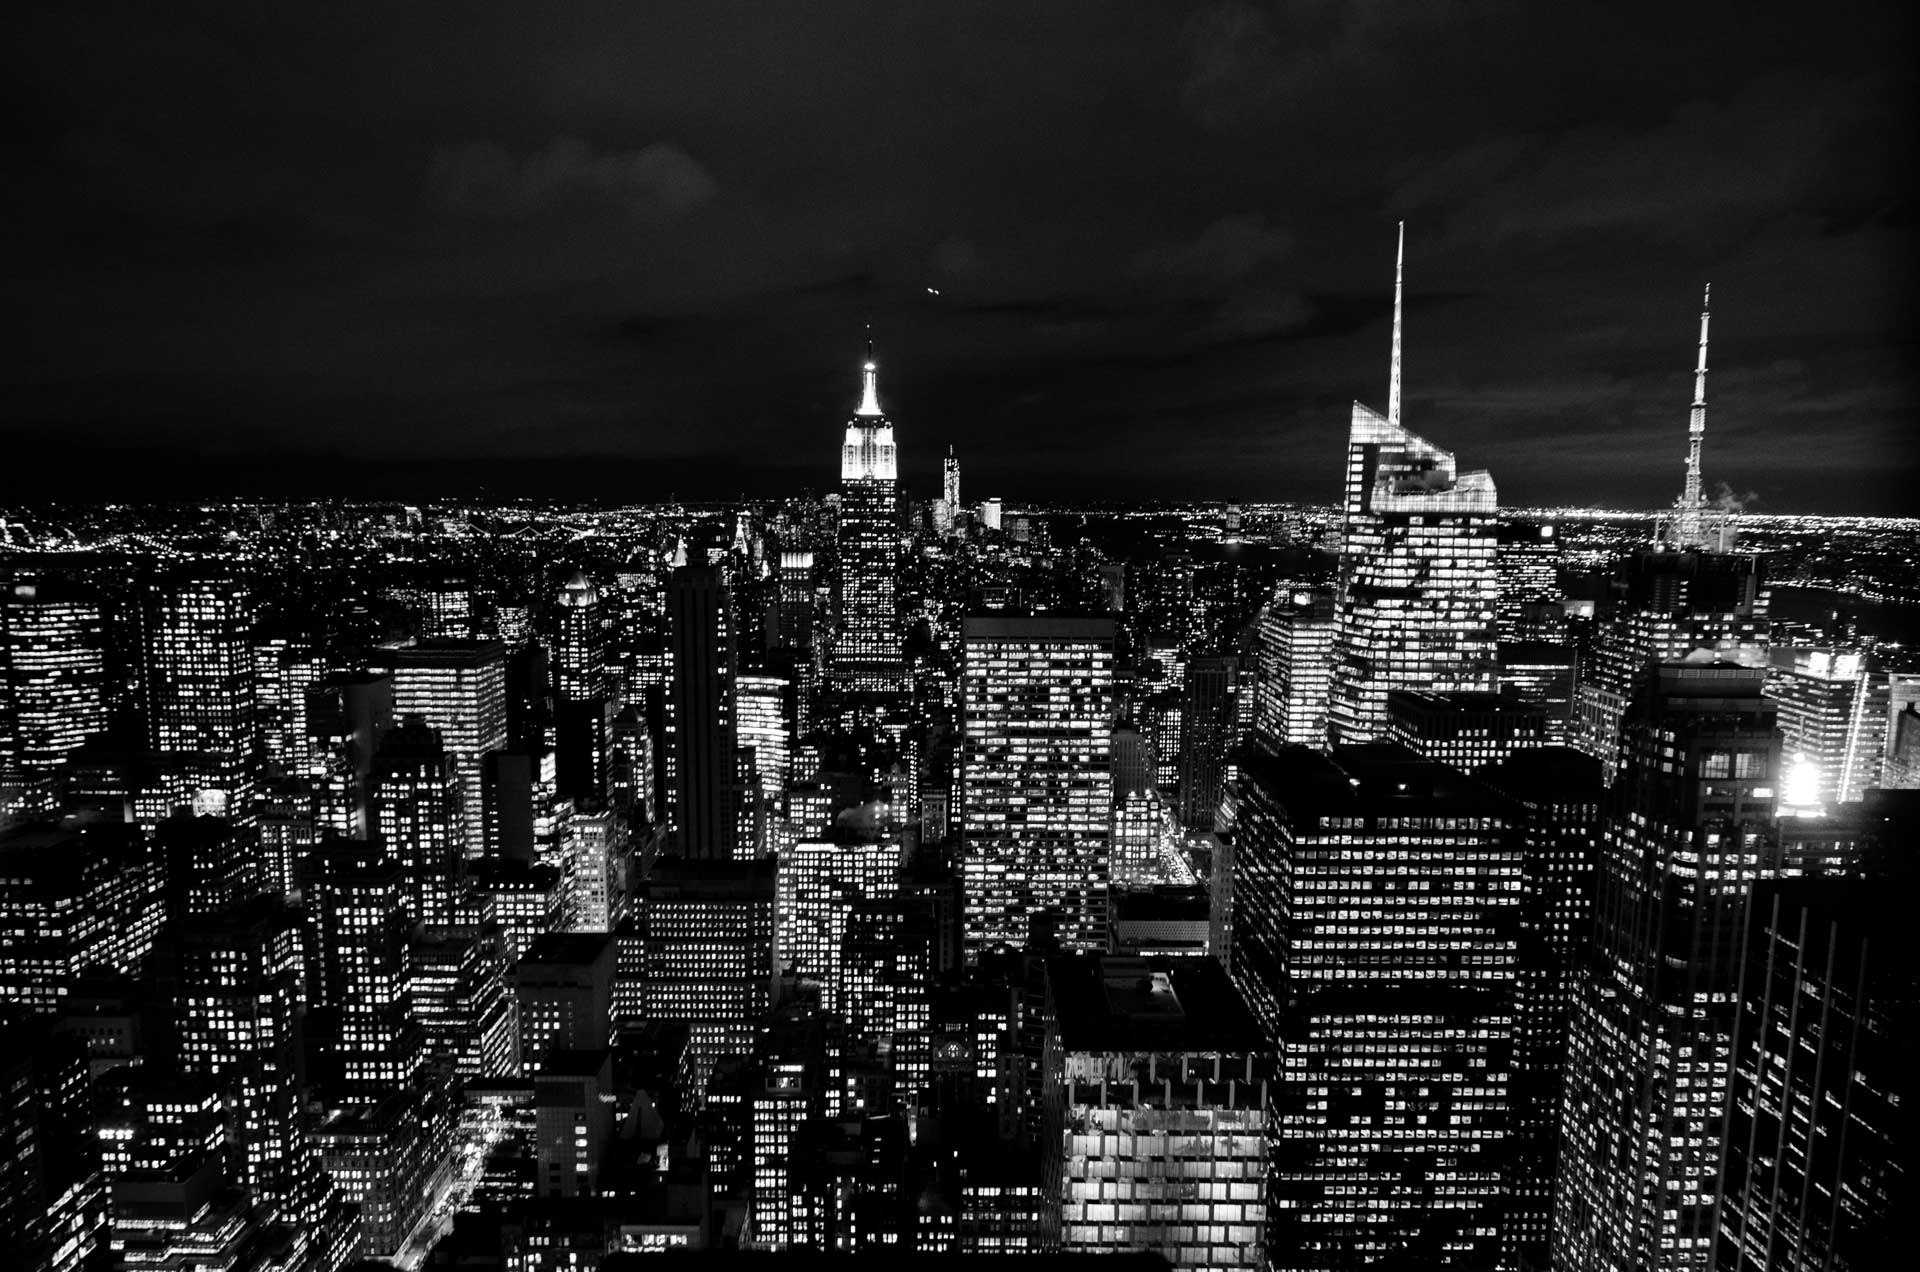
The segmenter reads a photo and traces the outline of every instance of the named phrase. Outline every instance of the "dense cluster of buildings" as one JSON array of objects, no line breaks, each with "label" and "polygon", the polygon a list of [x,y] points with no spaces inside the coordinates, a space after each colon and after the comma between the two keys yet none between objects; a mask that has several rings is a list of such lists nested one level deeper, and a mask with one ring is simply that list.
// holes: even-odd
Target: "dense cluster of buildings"
[{"label": "dense cluster of buildings", "polygon": [[337,511],[241,534],[186,524],[88,551],[11,550],[0,570],[0,1261],[17,1268],[328,1272],[372,1258],[404,1267],[542,1272],[670,1250],[820,1250],[976,1257],[1144,1252],[1193,1268],[1747,1269],[1884,1267],[1912,1184],[1915,973],[1902,922],[1920,830],[1920,675],[1868,636],[1775,621],[1765,552],[1744,552],[1700,491],[1707,346],[1703,317],[1685,489],[1653,538],[1575,561],[1554,522],[1501,515],[1493,482],[1402,424],[1398,277],[1387,411],[1353,407],[1340,511],[1253,535],[1235,507],[1210,538],[962,501],[951,448],[937,499],[910,501],[870,350],[831,494],[528,539],[527,518],[481,533],[406,510],[355,526]]}]

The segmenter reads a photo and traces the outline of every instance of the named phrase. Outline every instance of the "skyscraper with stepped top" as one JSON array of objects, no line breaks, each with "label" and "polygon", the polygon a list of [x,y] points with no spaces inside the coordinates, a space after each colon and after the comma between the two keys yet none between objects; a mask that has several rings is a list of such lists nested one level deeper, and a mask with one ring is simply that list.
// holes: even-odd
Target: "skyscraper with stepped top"
[{"label": "skyscraper with stepped top", "polygon": [[863,367],[863,398],[847,425],[841,451],[841,498],[837,536],[839,579],[839,626],[833,651],[833,669],[837,677],[856,690],[886,691],[898,687],[902,674],[901,641],[898,618],[898,570],[902,521],[894,427],[882,411],[877,394],[877,365],[870,353]]},{"label": "skyscraper with stepped top", "polygon": [[1344,494],[1344,534],[1337,595],[1337,635],[1329,716],[1334,743],[1357,743],[1385,737],[1387,694],[1396,689],[1492,691],[1496,683],[1497,494],[1487,471],[1456,472],[1455,457],[1401,426],[1401,390],[1404,241],[1403,225],[1396,274],[1389,398],[1386,417],[1356,402],[1351,416]]}]

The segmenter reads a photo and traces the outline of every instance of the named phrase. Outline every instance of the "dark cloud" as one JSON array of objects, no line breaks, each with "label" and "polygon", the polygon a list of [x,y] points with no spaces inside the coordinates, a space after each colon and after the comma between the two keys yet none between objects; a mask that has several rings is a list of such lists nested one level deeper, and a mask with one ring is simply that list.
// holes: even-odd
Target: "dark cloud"
[{"label": "dark cloud", "polygon": [[427,180],[434,195],[453,211],[486,216],[522,217],[553,209],[574,198],[606,199],[640,216],[682,215],[713,199],[718,187],[712,176],[690,156],[671,143],[659,142],[628,152],[598,152],[577,137],[559,137],[536,152],[519,156],[494,143],[480,142],[439,149],[433,156]]},{"label": "dark cloud", "polygon": [[867,322],[873,324],[910,481],[928,487],[951,440],[981,488],[1016,497],[1097,494],[1333,498],[1350,402],[1384,400],[1394,220],[1408,221],[1406,385],[1408,420],[1521,502],[1666,503],[1677,484],[1700,285],[1713,282],[1716,312],[1707,473],[1779,511],[1826,502],[1913,509],[1912,37],[1909,6],[1864,0],[1811,14],[1785,6],[1315,0],[1158,5],[706,0],[374,6],[76,3],[27,6],[0,52],[9,198],[0,202],[0,291],[21,328],[0,378],[1,496],[249,484],[564,483],[614,496],[827,485]]}]

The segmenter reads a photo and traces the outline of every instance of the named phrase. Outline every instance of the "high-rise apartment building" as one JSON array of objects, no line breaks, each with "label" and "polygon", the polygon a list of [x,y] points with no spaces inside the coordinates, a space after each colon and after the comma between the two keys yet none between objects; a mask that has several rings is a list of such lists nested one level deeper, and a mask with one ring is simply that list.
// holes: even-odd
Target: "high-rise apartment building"
[{"label": "high-rise apartment building", "polygon": [[252,642],[255,613],[247,589],[235,579],[219,575],[186,576],[154,584],[145,597],[142,638],[142,677],[149,746],[191,765],[198,787],[193,800],[197,811],[242,822],[251,819],[256,765]]},{"label": "high-rise apartment building", "polygon": [[1497,497],[1493,480],[1486,471],[1457,472],[1454,456],[1405,429],[1401,423],[1401,277],[1397,265],[1389,405],[1384,417],[1355,402],[1347,447],[1343,540],[1337,596],[1338,628],[1330,712],[1332,739],[1346,744],[1380,739],[1386,732],[1386,695],[1393,689],[1490,690],[1495,688],[1496,541]]},{"label": "high-rise apartment building", "polygon": [[106,725],[105,641],[99,602],[87,592],[55,582],[18,581],[0,586],[0,774],[40,775],[58,769],[69,753]]},{"label": "high-rise apartment building", "polygon": [[898,588],[902,514],[894,427],[884,414],[877,398],[877,367],[870,357],[863,367],[863,396],[846,428],[841,453],[841,495],[837,533],[839,624],[833,649],[834,672],[857,689],[885,691],[898,688],[903,671]]},{"label": "high-rise apartment building", "polygon": [[1400,1256],[1463,1269],[1495,1266],[1501,1247],[1512,1092],[1522,848],[1510,802],[1476,780],[1390,743],[1316,750],[1294,747],[1247,761],[1233,854],[1232,975],[1280,1052],[1269,1209],[1272,1267],[1341,1269]]},{"label": "high-rise apartment building", "polygon": [[1043,1188],[1059,1198],[1050,1236],[1062,1253],[1095,1255],[1152,1250],[1176,1268],[1264,1268],[1270,1133],[1274,1094],[1267,1041],[1222,967],[1210,958],[1085,957],[1048,959],[1045,978]]},{"label": "high-rise apartment building", "polygon": [[1785,840],[1772,829],[1781,760],[1775,707],[1761,695],[1765,671],[1728,664],[1662,664],[1647,674],[1626,724],[1622,765],[1603,814],[1592,962],[1572,1015],[1561,1117],[1561,1151],[1553,1220],[1553,1266],[1572,1272],[1619,1272],[1641,1268],[1702,1269],[1710,1266],[1731,1038],[1737,999],[1744,906],[1755,882],[1798,867],[1781,857]]},{"label": "high-rise apartment building", "polygon": [[1336,620],[1333,592],[1324,589],[1281,588],[1261,612],[1258,621],[1259,661],[1254,737],[1257,745],[1269,751],[1288,744],[1325,746],[1327,738]]},{"label": "high-rise apartment building", "polygon": [[965,619],[962,687],[963,735],[960,760],[961,864],[966,900],[965,937],[969,960],[996,946],[1024,947],[1037,924],[1050,927],[1065,950],[1104,949],[1111,826],[1110,736],[1113,722],[1113,620],[1106,618],[982,617]]},{"label": "high-rise apartment building", "polygon": [[391,652],[392,707],[395,718],[418,716],[439,733],[452,762],[460,794],[460,818],[463,854],[470,858],[492,853],[495,847],[487,842],[483,792],[485,755],[507,746],[505,648],[492,641],[427,641]]}]

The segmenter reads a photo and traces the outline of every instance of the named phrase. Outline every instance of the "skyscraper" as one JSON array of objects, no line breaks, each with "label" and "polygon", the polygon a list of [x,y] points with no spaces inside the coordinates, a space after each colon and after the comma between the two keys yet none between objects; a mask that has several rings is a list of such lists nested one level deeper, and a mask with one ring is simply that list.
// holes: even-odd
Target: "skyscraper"
[{"label": "skyscraper", "polygon": [[1495,1267],[1501,1244],[1511,1092],[1521,849],[1509,801],[1468,776],[1387,743],[1313,751],[1298,746],[1248,760],[1233,855],[1232,975],[1282,1054],[1274,1122],[1271,1248],[1275,1267],[1326,1270],[1398,1258],[1460,1268]]},{"label": "skyscraper", "polygon": [[416,715],[438,732],[452,762],[460,793],[460,820],[464,855],[472,858],[495,849],[486,839],[486,821],[483,791],[485,756],[507,744],[507,715],[504,648],[496,642],[442,640],[391,651],[392,713],[401,719]]},{"label": "skyscraper", "polygon": [[1561,1118],[1560,1172],[1554,1201],[1553,1266],[1572,1272],[1621,1272],[1639,1268],[1703,1269],[1711,1264],[1714,1214],[1745,901],[1755,881],[1795,867],[1779,857],[1782,841],[1772,830],[1780,747],[1774,707],[1762,697],[1763,671],[1724,664],[1662,664],[1648,672],[1627,723],[1624,760],[1603,817],[1592,965],[1571,1019]]},{"label": "skyscraper", "polygon": [[1262,1268],[1267,1212],[1268,1140],[1272,1110],[1271,1055],[1255,1021],[1219,964],[1205,957],[1148,959],[1094,956],[1047,960],[1045,993],[1043,1187],[1056,1191],[1058,1210],[1051,1224],[1060,1251],[1078,1255],[1153,1250],[1176,1268]]},{"label": "skyscraper", "polygon": [[1327,740],[1336,614],[1333,593],[1322,589],[1282,588],[1260,613],[1258,624],[1259,654],[1255,740],[1263,749],[1274,750],[1285,744],[1324,746]]},{"label": "skyscraper", "polygon": [[839,626],[834,645],[834,673],[857,689],[885,691],[897,688],[903,674],[898,599],[898,561],[901,545],[902,519],[893,424],[885,417],[877,398],[877,367],[870,354],[863,368],[863,396],[846,428],[841,454],[841,496],[837,540],[839,575]]},{"label": "skyscraper", "polygon": [[105,645],[99,604],[90,594],[51,582],[18,581],[0,588],[0,774],[16,771],[31,775],[56,770],[71,751],[106,725]]},{"label": "skyscraper", "polygon": [[1244,692],[1239,658],[1230,654],[1196,657],[1187,664],[1181,713],[1180,798],[1182,824],[1193,830],[1212,831],[1220,805],[1223,775],[1227,772],[1230,752],[1239,744],[1236,715],[1239,697]]},{"label": "skyscraper", "polygon": [[1716,1266],[1729,1272],[1894,1267],[1904,1261],[1916,1191],[1913,1170],[1916,1118],[1904,1105],[1920,1055],[1910,1020],[1920,1001],[1909,894],[1885,879],[1786,880],[1755,888],[1732,1055],[1733,1079],[1718,1211]]},{"label": "skyscraper", "polygon": [[943,499],[949,524],[941,529],[950,534],[956,525],[962,508],[961,497],[960,466],[951,444],[948,453],[943,462]]},{"label": "skyscraper", "polygon": [[1364,742],[1385,736],[1386,695],[1391,689],[1490,690],[1495,688],[1495,614],[1498,592],[1495,567],[1497,500],[1493,479],[1484,471],[1456,473],[1454,457],[1401,426],[1401,268],[1397,264],[1389,405],[1385,418],[1355,402],[1347,447],[1343,541],[1337,597],[1338,630],[1330,713],[1334,741]]},{"label": "skyscraper", "polygon": [[416,716],[384,735],[374,763],[376,824],[386,856],[401,864],[407,879],[404,908],[411,922],[441,926],[454,922],[457,886],[462,865],[460,792],[452,761],[437,732]]},{"label": "skyscraper", "polygon": [[736,661],[731,596],[722,567],[685,565],[673,571],[668,595],[672,673],[666,719],[670,824],[683,857],[701,860],[731,859],[736,848],[735,691]]},{"label": "skyscraper", "polygon": [[1770,650],[1765,694],[1776,703],[1783,742],[1782,804],[1797,809],[1816,810],[1838,803],[1857,802],[1868,788],[1880,784],[1889,696],[1886,675],[1870,668],[1860,653],[1829,649],[1777,647]]},{"label": "skyscraper", "polygon": [[222,575],[201,575],[161,582],[149,589],[143,616],[142,669],[149,743],[153,750],[180,757],[191,766],[200,789],[195,797],[196,810],[242,822],[251,819],[255,772],[255,729],[251,641],[255,616],[247,590],[236,580]]},{"label": "skyscraper", "polygon": [[576,572],[562,589],[559,598],[559,628],[554,662],[555,758],[560,793],[580,801],[598,802],[606,797],[612,710],[616,699],[615,678],[609,661],[607,619],[598,591],[582,572]]},{"label": "skyscraper", "polygon": [[1063,949],[1104,949],[1111,826],[1110,734],[1113,722],[1113,621],[1106,618],[972,617],[963,624],[963,737],[961,749],[961,862],[966,894],[965,938],[969,960],[997,945],[1024,947],[1035,921],[1053,924]]}]

